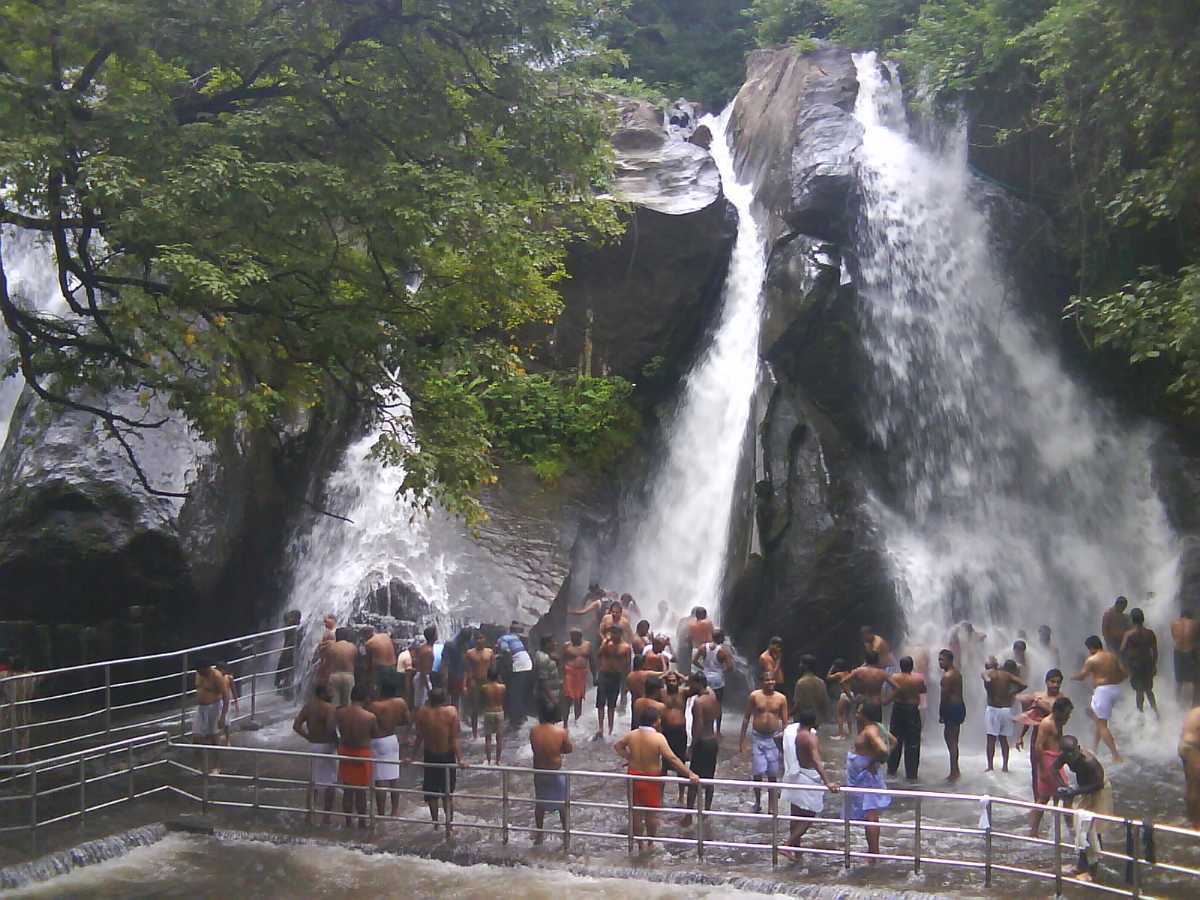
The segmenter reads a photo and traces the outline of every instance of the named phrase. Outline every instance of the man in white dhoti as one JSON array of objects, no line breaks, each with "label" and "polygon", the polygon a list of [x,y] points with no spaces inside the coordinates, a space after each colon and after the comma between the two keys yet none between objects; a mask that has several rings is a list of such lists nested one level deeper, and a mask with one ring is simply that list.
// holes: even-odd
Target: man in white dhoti
[{"label": "man in white dhoti", "polygon": [[781,790],[781,801],[790,804],[790,815],[802,821],[792,821],[787,847],[799,847],[800,840],[813,823],[802,819],[816,818],[823,810],[825,788],[836,794],[840,787],[827,779],[822,764],[815,711],[809,709],[799,710],[797,722],[788,725],[783,734],[784,775],[782,780],[786,785],[799,785]]}]

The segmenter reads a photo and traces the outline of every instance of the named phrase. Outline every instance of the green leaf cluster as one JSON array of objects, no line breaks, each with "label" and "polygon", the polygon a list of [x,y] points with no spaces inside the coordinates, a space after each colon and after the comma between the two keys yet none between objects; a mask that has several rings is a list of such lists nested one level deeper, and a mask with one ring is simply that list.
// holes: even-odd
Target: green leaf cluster
[{"label": "green leaf cluster", "polygon": [[317,3],[262,0],[73,0],[69,3],[0,0],[0,223],[40,234],[54,251],[63,282],[62,312],[37,311],[0,281],[0,306],[25,376],[48,399],[90,409],[119,437],[145,425],[83,400],[117,387],[164,398],[207,435],[231,428],[275,427],[340,390],[397,436],[416,491],[444,494],[452,507],[471,512],[473,489],[494,475],[493,441],[511,407],[485,400],[486,386],[464,387],[453,372],[489,373],[474,357],[525,325],[551,322],[559,312],[566,246],[575,241],[607,238],[621,229],[614,205],[601,199],[611,171],[610,116],[587,72],[611,66],[613,58],[590,37],[609,6],[604,0],[329,0]]}]

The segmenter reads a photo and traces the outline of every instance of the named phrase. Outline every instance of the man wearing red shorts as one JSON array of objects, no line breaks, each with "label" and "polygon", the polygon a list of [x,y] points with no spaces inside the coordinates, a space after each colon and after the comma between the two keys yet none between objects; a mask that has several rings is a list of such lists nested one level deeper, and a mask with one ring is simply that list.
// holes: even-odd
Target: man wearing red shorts
[{"label": "man wearing red shorts", "polygon": [[[614,751],[626,761],[629,775],[657,778],[662,775],[664,764],[674,769],[696,786],[700,779],[673,752],[666,739],[657,729],[660,714],[658,708],[650,707],[644,711],[639,726],[614,743]],[[632,832],[635,838],[643,833],[651,839],[657,836],[658,819],[653,810],[661,807],[662,781],[634,780],[632,784],[633,797]],[[640,850],[653,850],[653,840],[639,841]]]},{"label": "man wearing red shorts", "polygon": [[336,717],[339,738],[338,757],[356,757],[362,760],[339,759],[338,770],[338,781],[343,790],[343,809],[346,814],[346,827],[352,827],[352,814],[357,807],[360,828],[367,828],[367,789],[371,783],[374,757],[371,740],[383,736],[376,716],[364,707],[368,692],[366,683],[356,683],[351,692],[350,704],[337,710]]}]

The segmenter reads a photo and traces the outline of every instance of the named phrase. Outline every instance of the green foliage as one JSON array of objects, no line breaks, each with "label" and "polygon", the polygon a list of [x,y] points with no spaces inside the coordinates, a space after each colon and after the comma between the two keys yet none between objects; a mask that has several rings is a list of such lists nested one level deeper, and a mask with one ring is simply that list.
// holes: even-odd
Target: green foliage
[{"label": "green foliage", "polygon": [[805,38],[827,36],[833,26],[823,0],[752,0],[743,14],[753,21],[754,33],[758,46],[789,44]]},{"label": "green foliage", "polygon": [[[337,389],[366,404],[393,436],[391,457],[410,466],[409,487],[474,516],[473,490],[493,475],[493,442],[508,407],[486,401],[487,371],[474,358],[494,337],[557,316],[565,248],[573,240],[615,234],[620,228],[613,205],[597,199],[610,175],[609,121],[584,70],[613,62],[584,36],[608,6],[605,0],[340,0],[301,4],[245,0],[75,0],[68,4],[0,0],[0,221],[54,240],[70,318],[35,313],[0,286],[0,309],[20,351],[23,373],[50,399],[92,410],[121,440],[145,424],[82,400],[116,387],[165,398],[207,435],[232,427],[277,426]],[[486,380],[473,386],[452,375],[461,369]]]}]

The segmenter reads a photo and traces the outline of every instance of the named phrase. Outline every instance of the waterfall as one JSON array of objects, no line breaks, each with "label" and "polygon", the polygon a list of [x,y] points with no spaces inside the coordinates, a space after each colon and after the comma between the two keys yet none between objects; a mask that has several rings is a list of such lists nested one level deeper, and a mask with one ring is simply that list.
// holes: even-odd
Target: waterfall
[{"label": "waterfall", "polygon": [[664,600],[675,617],[685,615],[693,605],[706,605],[711,615],[719,614],[735,487],[758,370],[758,344],[761,314],[761,292],[765,269],[764,242],[752,211],[753,187],[737,181],[727,134],[732,105],[717,119],[704,119],[714,134],[711,151],[719,170],[725,195],[738,211],[738,232],[723,292],[721,315],[711,342],[687,376],[680,398],[665,428],[665,456],[651,475],[649,493],[624,548],[624,564],[616,566],[613,581],[638,597],[642,610],[651,610]]},{"label": "waterfall", "polygon": [[[61,301],[57,280],[57,272],[50,249],[38,241],[27,231],[8,226],[3,226],[3,262],[10,296],[17,305],[30,310],[43,311],[57,306]],[[25,384],[24,379],[18,374],[4,379],[3,373],[16,352],[4,321],[0,317],[0,449],[7,438],[14,409]]]},{"label": "waterfall", "polygon": [[[856,275],[867,350],[874,371],[865,404],[868,421],[887,463],[888,497],[874,502],[903,590],[910,645],[935,651],[945,645],[951,624],[968,619],[989,638],[963,665],[967,685],[978,688],[979,653],[998,653],[1002,662],[1021,630],[1028,634],[1032,682],[1039,686],[1047,665],[1074,666],[1083,654],[1083,637],[1098,632],[1101,612],[1120,593],[1146,610],[1147,622],[1162,629],[1175,610],[1177,546],[1150,477],[1150,428],[1122,423],[1113,411],[1065,372],[1053,347],[1034,333],[996,262],[993,244],[966,163],[965,129],[950,130],[931,151],[908,135],[898,80],[869,53],[855,56],[860,88],[855,114],[865,130],[858,161],[861,192]],[[1061,656],[1056,660],[1036,648],[1038,626],[1050,625]]]}]

